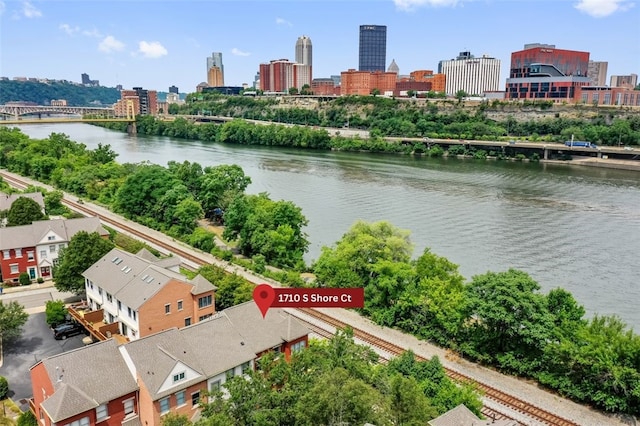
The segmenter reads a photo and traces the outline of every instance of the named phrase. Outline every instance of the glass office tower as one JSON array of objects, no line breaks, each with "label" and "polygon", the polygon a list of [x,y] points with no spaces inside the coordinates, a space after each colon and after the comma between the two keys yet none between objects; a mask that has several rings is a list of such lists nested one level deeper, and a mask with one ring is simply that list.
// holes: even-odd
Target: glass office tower
[{"label": "glass office tower", "polygon": [[360,25],[359,52],[359,71],[379,71],[384,72],[386,68],[386,38],[387,30],[386,26],[374,25]]}]

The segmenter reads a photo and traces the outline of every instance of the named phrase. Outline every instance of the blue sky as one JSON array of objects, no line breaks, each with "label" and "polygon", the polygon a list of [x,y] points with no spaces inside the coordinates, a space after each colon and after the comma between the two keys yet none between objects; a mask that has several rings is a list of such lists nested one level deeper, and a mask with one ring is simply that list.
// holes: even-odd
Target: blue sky
[{"label": "blue sky", "polygon": [[454,58],[460,51],[468,50],[477,56],[487,54],[502,60],[501,89],[507,77],[511,52],[521,50],[525,43],[548,43],[564,49],[589,51],[591,60],[608,61],[608,75],[640,73],[640,6],[632,0],[302,0],[276,1],[212,0],[189,1],[153,0],[124,1],[0,0],[0,76],[63,79],[79,82],[81,73],[85,72],[105,86],[121,84],[127,89],[135,86],[164,91],[174,84],[183,92],[193,92],[197,84],[206,80],[206,58],[214,51],[222,51],[225,70],[225,83],[229,85],[251,84],[261,63],[280,58],[295,60],[294,46],[299,35],[310,36],[313,46],[313,77],[327,77],[358,66],[358,38],[359,24],[387,25],[387,66],[395,58],[402,74],[418,69],[437,70],[438,60]]}]

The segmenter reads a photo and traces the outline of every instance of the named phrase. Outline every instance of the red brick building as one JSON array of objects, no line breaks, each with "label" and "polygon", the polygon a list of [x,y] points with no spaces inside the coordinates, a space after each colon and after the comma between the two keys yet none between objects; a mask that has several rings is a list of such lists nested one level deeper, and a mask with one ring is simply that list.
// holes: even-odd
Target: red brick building
[{"label": "red brick building", "polygon": [[640,90],[634,90],[627,88],[619,87],[583,86],[578,89],[576,93],[575,100],[577,102],[587,104],[625,106],[640,106]]},{"label": "red brick building", "polygon": [[287,59],[270,60],[270,63],[264,63],[259,65],[260,79],[260,89],[266,92],[271,92],[286,93],[289,89],[295,87],[300,91],[305,84],[311,86],[311,66],[292,62]]},{"label": "red brick building", "polygon": [[56,424],[79,426],[99,424],[119,426],[161,425],[163,416],[169,413],[183,414],[192,420],[200,415],[200,402],[204,391],[226,390],[221,386],[228,380],[255,368],[255,363],[262,354],[271,351],[281,352],[288,358],[292,352],[301,350],[307,346],[309,330],[282,309],[270,309],[264,319],[254,302],[250,301],[222,311],[209,320],[180,329],[173,328],[118,346],[113,339],[45,359],[30,369],[33,394],[31,409],[44,426]]},{"label": "red brick building", "polygon": [[395,89],[397,80],[397,73],[393,72],[383,72],[377,71],[373,72],[365,71],[357,71],[354,69],[350,69],[341,73],[341,95],[370,95],[373,90],[377,89],[381,95],[392,95]]},{"label": "red brick building", "polygon": [[311,90],[314,95],[340,95],[340,86],[335,86],[334,80],[329,78],[320,78],[316,79],[313,79],[311,85]]},{"label": "red brick building", "polygon": [[133,112],[133,115],[155,115],[159,113],[157,91],[144,89],[140,87],[134,87],[133,90],[120,90],[121,98],[114,106],[114,115],[122,117],[129,117]]},{"label": "red brick building", "polygon": [[410,73],[410,81],[419,82],[427,82],[431,83],[431,87],[429,90],[436,92],[445,92],[446,84],[446,78],[445,74],[434,74],[432,70],[417,70]]}]

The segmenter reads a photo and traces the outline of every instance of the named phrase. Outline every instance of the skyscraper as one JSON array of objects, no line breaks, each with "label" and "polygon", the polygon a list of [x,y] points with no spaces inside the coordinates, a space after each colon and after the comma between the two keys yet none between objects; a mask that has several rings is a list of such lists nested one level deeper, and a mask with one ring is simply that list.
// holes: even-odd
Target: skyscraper
[{"label": "skyscraper", "polygon": [[312,43],[310,38],[303,35],[297,39],[295,47],[295,62],[301,64],[305,65],[312,66]]},{"label": "skyscraper", "polygon": [[386,26],[374,25],[361,25],[359,39],[359,71],[370,71],[368,72],[379,71],[384,72],[386,67],[386,42],[387,30]]},{"label": "skyscraper", "polygon": [[440,60],[438,67],[438,74],[445,74],[445,92],[449,95],[456,95],[457,92],[464,91],[469,95],[482,96],[485,92],[498,90],[499,86],[500,60],[486,55],[477,58],[468,51],[461,52],[456,59],[446,60]]},{"label": "skyscraper", "polygon": [[[211,57],[207,57],[207,82],[209,86],[213,87],[217,87],[224,86],[224,66],[222,60],[222,52],[213,52]],[[213,70],[213,68],[217,68]]]}]

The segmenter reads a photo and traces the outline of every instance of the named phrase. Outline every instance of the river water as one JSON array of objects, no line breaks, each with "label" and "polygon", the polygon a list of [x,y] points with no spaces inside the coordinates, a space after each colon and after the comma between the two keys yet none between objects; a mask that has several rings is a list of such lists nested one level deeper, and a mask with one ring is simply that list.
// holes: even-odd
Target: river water
[{"label": "river water", "polygon": [[169,160],[198,162],[203,165],[238,164],[252,180],[247,193],[268,192],[273,200],[289,200],[301,207],[309,222],[307,230],[311,244],[306,259],[308,264],[318,257],[322,246],[331,246],[359,219],[370,221],[387,220],[401,228],[410,230],[416,257],[427,247],[459,265],[461,273],[468,278],[489,271],[502,271],[512,268],[527,271],[546,291],[558,287],[566,288],[587,310],[588,314],[617,314],[637,332],[640,328],[640,176],[637,172],[561,165],[415,158],[407,156],[343,153],[213,144],[160,137],[132,136],[84,124],[45,124],[19,126],[29,137],[44,138],[52,132],[64,133],[94,149],[99,143],[108,144],[119,154],[118,162],[150,162],[165,165]]}]

